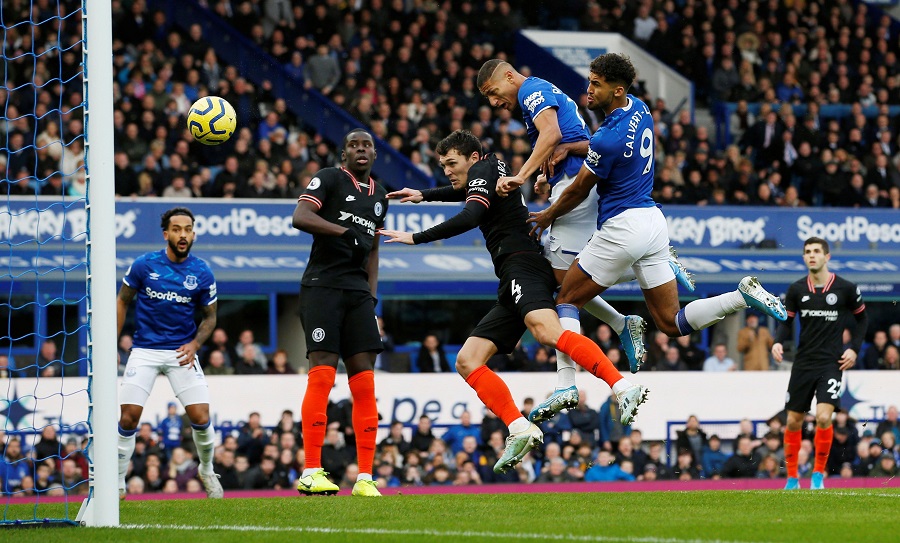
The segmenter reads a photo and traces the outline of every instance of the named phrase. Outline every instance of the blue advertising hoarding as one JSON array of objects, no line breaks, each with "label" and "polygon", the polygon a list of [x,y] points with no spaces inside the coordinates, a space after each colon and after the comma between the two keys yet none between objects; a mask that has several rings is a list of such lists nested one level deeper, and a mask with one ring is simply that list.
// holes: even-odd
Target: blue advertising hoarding
[{"label": "blue advertising hoarding", "polygon": [[[688,268],[697,276],[700,294],[714,294],[730,288],[745,275],[757,274],[768,284],[784,288],[806,272],[800,257],[803,240],[812,235],[826,238],[833,246],[832,269],[861,285],[868,297],[894,298],[900,289],[900,213],[894,210],[872,210],[804,208],[799,210],[772,208],[665,206],[670,238]],[[176,205],[188,205],[195,214],[198,238],[193,252],[211,263],[222,292],[296,292],[309,252],[311,237],[292,228],[293,200],[178,200],[148,199],[116,201],[117,269],[120,277],[137,255],[164,247],[159,222],[161,213]],[[12,198],[0,207],[0,243],[8,248],[0,251],[0,265],[6,271],[0,282],[14,281],[16,292],[33,288],[37,277],[44,285],[69,279],[69,288],[79,288],[78,273],[83,277],[85,214],[83,203],[40,198]],[[382,245],[379,288],[381,296],[492,296],[497,282],[480,231],[476,229],[456,238],[433,244],[413,247],[393,245]],[[416,232],[448,219],[460,210],[460,204],[391,204],[385,227]],[[611,288],[610,295],[639,296],[637,284],[625,284]]]}]

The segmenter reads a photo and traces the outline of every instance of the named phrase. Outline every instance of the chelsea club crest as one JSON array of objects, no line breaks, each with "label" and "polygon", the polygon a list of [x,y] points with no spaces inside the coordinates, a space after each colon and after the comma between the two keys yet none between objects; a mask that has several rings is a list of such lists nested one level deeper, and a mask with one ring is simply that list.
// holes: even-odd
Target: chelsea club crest
[{"label": "chelsea club crest", "polygon": [[197,288],[198,284],[197,278],[193,275],[187,275],[182,285],[189,290],[193,290]]}]

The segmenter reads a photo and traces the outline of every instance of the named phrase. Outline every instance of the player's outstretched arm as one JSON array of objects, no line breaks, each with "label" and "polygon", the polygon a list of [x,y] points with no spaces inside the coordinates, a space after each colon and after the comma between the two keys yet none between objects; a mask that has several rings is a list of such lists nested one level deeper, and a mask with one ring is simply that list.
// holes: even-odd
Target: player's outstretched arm
[{"label": "player's outstretched arm", "polygon": [[193,367],[196,361],[196,356],[202,346],[208,339],[216,327],[217,315],[217,301],[203,307],[203,317],[199,325],[195,337],[192,341],[187,343],[176,349],[179,365]]},{"label": "player's outstretched arm", "polygon": [[413,233],[394,230],[380,230],[379,234],[385,238],[385,243],[400,243],[410,245],[414,245],[413,237]]},{"label": "player's outstretched arm", "polygon": [[555,219],[567,213],[576,207],[587,197],[598,181],[598,177],[583,165],[572,184],[560,195],[559,199],[550,206],[539,212],[530,212],[528,222],[532,224],[532,235],[539,235],[550,226]]},{"label": "player's outstretched arm", "polygon": [[406,202],[421,203],[424,199],[421,191],[414,189],[404,187],[403,189],[396,191],[390,192],[385,196],[389,199],[400,199],[400,203]]}]

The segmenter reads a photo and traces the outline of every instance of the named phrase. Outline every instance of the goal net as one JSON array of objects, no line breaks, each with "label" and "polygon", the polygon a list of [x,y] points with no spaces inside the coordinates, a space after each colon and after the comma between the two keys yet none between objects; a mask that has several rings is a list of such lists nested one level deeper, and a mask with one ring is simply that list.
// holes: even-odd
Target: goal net
[{"label": "goal net", "polygon": [[0,5],[0,25],[3,31],[0,136],[2,144],[0,198],[0,323],[6,324],[0,334],[0,500],[3,504],[2,525],[53,524],[117,525],[118,521],[115,433],[116,408],[114,184],[112,162],[112,101],[111,9],[108,0],[4,0]]}]

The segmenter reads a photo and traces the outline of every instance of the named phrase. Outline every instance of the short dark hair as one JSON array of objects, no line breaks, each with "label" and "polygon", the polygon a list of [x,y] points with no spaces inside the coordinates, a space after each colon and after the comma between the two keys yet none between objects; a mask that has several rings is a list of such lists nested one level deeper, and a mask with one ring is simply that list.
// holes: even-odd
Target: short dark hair
[{"label": "short dark hair", "polygon": [[[346,148],[350,138],[353,134],[360,133],[366,134],[371,138],[371,134],[363,128],[355,128],[351,130],[344,136],[342,144],[342,149]],[[372,138],[372,139],[374,143],[374,138]]]},{"label": "short dark hair", "polygon": [[174,216],[189,216],[193,224],[195,220],[193,213],[189,209],[185,207],[175,207],[165,212],[161,217],[161,227],[163,230],[167,230],[170,222],[170,219]]},{"label": "short dark hair", "polygon": [[627,92],[636,79],[636,72],[633,64],[628,56],[622,54],[612,53],[607,53],[598,56],[590,63],[590,71],[594,74],[603,78],[608,82],[622,84]]},{"label": "short dark hair", "polygon": [[480,90],[492,77],[498,67],[502,64],[507,63],[503,59],[491,59],[485,62],[480,69],[477,78],[476,87]]},{"label": "short dark hair", "polygon": [[827,241],[821,238],[817,237],[811,237],[806,239],[804,243],[804,250],[808,245],[817,244],[821,244],[824,254],[830,254],[830,249],[829,245]]},{"label": "short dark hair", "polygon": [[456,130],[439,142],[435,149],[436,153],[440,156],[446,156],[451,150],[455,150],[464,156],[468,156],[476,152],[480,155],[482,151],[482,145],[478,137],[468,130]]}]

